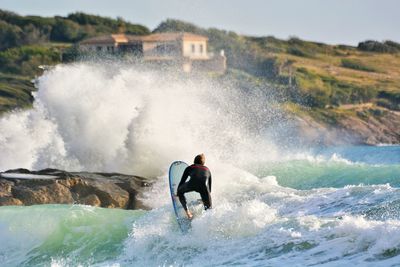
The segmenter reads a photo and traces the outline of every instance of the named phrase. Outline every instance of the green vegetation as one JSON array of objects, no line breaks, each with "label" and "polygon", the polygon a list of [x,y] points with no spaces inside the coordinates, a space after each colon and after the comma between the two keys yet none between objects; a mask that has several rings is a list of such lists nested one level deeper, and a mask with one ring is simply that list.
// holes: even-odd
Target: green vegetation
[{"label": "green vegetation", "polygon": [[35,16],[22,16],[8,11],[0,10],[0,113],[9,110],[16,108],[24,108],[28,107],[32,104],[32,100],[31,92],[35,89],[31,81],[34,77],[40,74],[42,70],[37,67],[41,65],[52,65],[57,64],[63,61],[68,61],[75,52],[73,43],[89,37],[105,34],[116,33],[124,33],[141,35],[150,33],[149,29],[144,26],[130,23],[120,18],[114,19],[80,13],[74,13],[64,17],[59,16],[51,18],[47,18]]},{"label": "green vegetation", "polygon": [[361,87],[359,85],[338,79],[331,75],[325,75],[314,72],[305,68],[299,68],[296,73],[296,79],[298,83],[298,87],[301,93],[302,99],[308,102],[302,102],[311,107],[323,107],[330,105],[338,106],[342,104],[347,104],[362,103],[370,101],[377,96],[377,91],[371,86]]},{"label": "green vegetation", "polygon": [[341,66],[343,67],[352,69],[357,70],[371,72],[378,72],[376,68],[369,66],[366,65],[359,60],[345,58],[341,60]]},{"label": "green vegetation", "polygon": [[13,109],[18,108],[24,108],[31,107],[33,99],[31,93],[34,89],[34,88],[31,82],[28,78],[24,76],[11,75],[1,74],[0,72],[0,113]]},{"label": "green vegetation", "polygon": [[[226,76],[214,77],[226,83],[232,83],[245,90],[261,90],[274,97],[289,111],[311,117],[324,123],[335,124],[346,116],[356,116],[362,119],[377,115],[383,108],[400,111],[400,44],[392,41],[379,42],[375,41],[360,42],[358,47],[343,45],[330,45],[302,40],[296,37],[283,40],[270,36],[262,37],[243,36],[232,32],[214,28],[204,29],[190,23],[168,19],[160,24],[153,32],[190,32],[207,36],[209,40],[209,51],[218,54],[223,49],[227,58],[228,70]],[[74,13],[64,17],[45,18],[34,16],[22,16],[9,12],[0,10],[0,112],[17,107],[28,107],[32,100],[30,92],[34,90],[30,80],[40,73],[39,65],[51,65],[76,59],[77,50],[74,44],[85,38],[110,33],[146,34],[151,33],[146,27],[129,23],[120,18],[114,19],[80,13]],[[361,109],[366,104],[371,105],[376,108]],[[342,105],[350,105],[348,109],[343,109]],[[351,109],[351,104],[358,108]]]},{"label": "green vegetation", "polygon": [[[297,37],[293,37],[288,40],[281,40],[271,36],[263,37],[251,37],[238,35],[232,32],[215,29],[206,29],[200,28],[190,23],[174,20],[167,20],[159,25],[154,32],[174,32],[178,31],[191,32],[208,36],[210,48],[216,53],[223,48],[227,57],[227,63],[230,70],[227,75],[232,79],[236,77],[242,77],[239,86],[246,88],[250,85],[255,89],[274,91],[274,95],[285,102],[285,107],[291,112],[304,115],[326,124],[335,124],[346,116],[358,116],[357,113],[367,116],[374,116],[375,112],[370,112],[368,107],[364,113],[355,109],[362,109],[362,104],[368,103],[394,110],[399,110],[400,80],[400,44],[391,41],[379,42],[371,41],[361,42],[358,47],[343,45],[330,45],[302,40]],[[339,107],[343,105],[355,105],[354,109],[344,110]]]},{"label": "green vegetation", "polygon": [[0,52],[0,72],[12,74],[24,75],[32,77],[38,73],[38,66],[43,65],[51,65],[60,62],[60,58],[61,54],[59,49],[54,47],[34,46],[24,46],[10,49]]},{"label": "green vegetation", "polygon": [[25,45],[46,43],[47,42],[76,42],[86,38],[104,34],[115,33],[124,33],[140,35],[147,34],[151,31],[144,26],[130,23],[120,18],[114,19],[80,13],[74,13],[64,17],[45,18],[36,16],[22,16],[8,11],[0,10],[0,51],[10,48]]},{"label": "green vegetation", "polygon": [[378,94],[378,96],[377,105],[380,106],[390,109],[400,111],[400,92],[388,91],[380,91]]},{"label": "green vegetation", "polygon": [[218,53],[223,49],[228,60],[228,65],[233,68],[245,71],[252,75],[261,76],[268,75],[272,72],[274,72],[273,63],[268,56],[261,53],[258,53],[256,45],[248,38],[229,31],[221,30],[213,28],[205,29],[200,28],[190,23],[169,19],[160,24],[153,32],[190,32],[207,36],[209,39],[209,47],[211,52]]},{"label": "green vegetation", "polygon": [[400,52],[400,44],[395,42],[391,41],[380,42],[371,40],[368,40],[364,42],[360,42],[358,45],[358,49],[362,51],[376,52],[381,53],[396,53]]}]

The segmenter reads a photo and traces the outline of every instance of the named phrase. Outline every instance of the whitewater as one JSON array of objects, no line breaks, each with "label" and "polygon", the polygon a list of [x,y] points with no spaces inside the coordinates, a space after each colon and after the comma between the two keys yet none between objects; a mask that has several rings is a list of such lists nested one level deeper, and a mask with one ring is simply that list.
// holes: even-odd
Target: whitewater
[{"label": "whitewater", "polygon": [[[240,85],[227,81],[144,69],[120,62],[93,62],[59,65],[46,71],[36,82],[35,102],[32,109],[13,111],[0,117],[0,171],[16,168],[40,169],[55,168],[71,171],[116,172],[148,177],[154,185],[142,194],[143,201],[151,210],[130,210],[106,209],[80,205],[41,205],[26,207],[0,207],[0,266],[315,266],[400,266],[400,146],[364,146],[322,148],[317,146],[306,148],[283,140],[290,140],[290,121],[276,121],[282,114],[270,93],[262,90],[242,89]],[[167,174],[170,163],[176,160],[192,161],[194,156],[203,152],[213,175],[213,209],[202,214],[194,219],[190,233],[182,234],[175,219],[168,190]]]}]

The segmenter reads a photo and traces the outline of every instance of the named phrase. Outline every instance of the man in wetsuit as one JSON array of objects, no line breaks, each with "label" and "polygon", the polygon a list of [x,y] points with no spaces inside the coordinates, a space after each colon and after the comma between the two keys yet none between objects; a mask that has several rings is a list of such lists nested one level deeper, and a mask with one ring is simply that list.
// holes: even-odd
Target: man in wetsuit
[{"label": "man in wetsuit", "polygon": [[[194,160],[194,164],[186,168],[183,174],[180,182],[178,186],[177,195],[189,219],[193,216],[187,207],[186,199],[184,195],[185,193],[195,191],[200,193],[204,206],[205,210],[206,210],[212,207],[211,194],[211,173],[209,169],[205,166],[205,158],[204,153],[196,156]],[[186,180],[190,175],[190,179],[187,183]]]}]

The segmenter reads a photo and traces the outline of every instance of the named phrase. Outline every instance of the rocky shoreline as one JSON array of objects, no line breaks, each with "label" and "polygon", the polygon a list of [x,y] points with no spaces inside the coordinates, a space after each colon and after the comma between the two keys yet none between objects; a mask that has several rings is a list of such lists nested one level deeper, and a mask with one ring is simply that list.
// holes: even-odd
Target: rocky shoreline
[{"label": "rocky shoreline", "polygon": [[56,204],[80,204],[108,208],[135,209],[149,209],[140,200],[138,197],[146,188],[150,186],[148,179],[137,176],[113,173],[68,172],[55,169],[46,169],[38,171],[32,171],[25,169],[16,169],[0,173],[0,206],[17,205]]},{"label": "rocky shoreline", "polygon": [[[400,112],[376,107],[372,109],[355,108],[353,111],[358,116],[344,116],[338,119],[335,124],[331,125],[318,121],[311,117],[303,114],[302,116],[294,114],[289,118],[291,127],[288,131],[290,136],[295,137],[297,143],[309,146],[321,145],[325,146],[346,145],[367,145],[396,144],[400,144]],[[374,116],[369,114],[373,112],[378,114]]]}]

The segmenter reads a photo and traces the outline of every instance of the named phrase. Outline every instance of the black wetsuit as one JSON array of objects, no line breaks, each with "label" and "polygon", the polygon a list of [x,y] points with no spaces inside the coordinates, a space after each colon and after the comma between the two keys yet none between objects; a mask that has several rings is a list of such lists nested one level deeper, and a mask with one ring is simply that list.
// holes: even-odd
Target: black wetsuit
[{"label": "black wetsuit", "polygon": [[[193,164],[185,169],[180,182],[178,186],[177,194],[182,205],[185,210],[187,210],[187,206],[186,199],[184,195],[185,193],[193,191],[200,193],[204,206],[206,210],[212,207],[211,194],[210,196],[211,190],[211,173],[209,169],[205,166],[200,164]],[[187,183],[186,180],[190,175],[190,179]],[[208,182],[208,187],[206,186]]]}]

